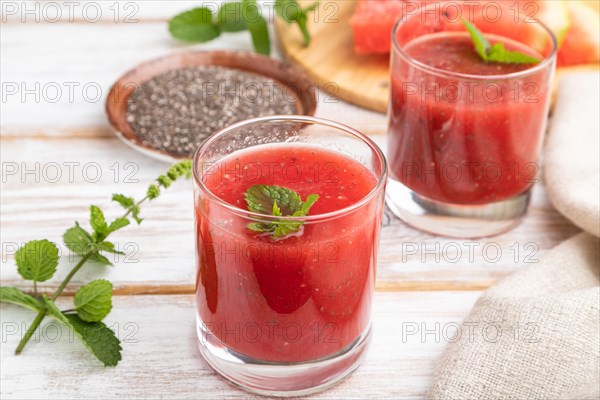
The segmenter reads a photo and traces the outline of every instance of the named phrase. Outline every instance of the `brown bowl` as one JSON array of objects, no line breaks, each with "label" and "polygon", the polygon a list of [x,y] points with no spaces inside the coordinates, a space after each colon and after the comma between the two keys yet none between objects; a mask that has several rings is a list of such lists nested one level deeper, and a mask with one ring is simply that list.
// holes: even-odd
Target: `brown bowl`
[{"label": "brown bowl", "polygon": [[274,80],[296,95],[296,114],[310,116],[314,115],[317,103],[315,87],[308,77],[293,66],[271,58],[254,53],[233,51],[191,51],[177,53],[144,62],[123,75],[111,88],[106,101],[106,110],[108,118],[118,137],[133,148],[147,155],[160,160],[172,162],[186,157],[171,154],[166,151],[154,148],[144,143],[127,121],[127,115],[128,100],[140,84],[162,73],[176,69],[197,66],[219,66],[241,70],[261,75]]}]

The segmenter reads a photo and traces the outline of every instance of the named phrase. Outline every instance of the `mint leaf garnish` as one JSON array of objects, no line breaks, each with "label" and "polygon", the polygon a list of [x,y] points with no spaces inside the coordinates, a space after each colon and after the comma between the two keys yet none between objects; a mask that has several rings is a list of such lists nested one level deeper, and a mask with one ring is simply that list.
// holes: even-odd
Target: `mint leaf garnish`
[{"label": "mint leaf garnish", "polygon": [[291,215],[296,211],[301,209],[303,203],[301,197],[294,191],[284,187],[264,185],[254,185],[247,189],[245,195],[245,199],[248,205],[248,210],[258,213],[272,215],[275,202],[277,202],[277,206],[283,210],[284,215]]},{"label": "mint leaf garnish", "polygon": [[282,216],[282,213],[280,209],[277,204],[277,201],[274,201],[273,206],[272,215],[275,216]]},{"label": "mint leaf garnish", "polygon": [[32,310],[33,311],[40,311],[42,308],[40,303],[38,300],[31,296],[14,287],[0,287],[0,302],[4,302],[19,305]]},{"label": "mint leaf garnish", "polygon": [[522,53],[516,51],[512,51],[506,50],[503,43],[496,43],[490,48],[488,55],[488,60],[490,61],[504,63],[527,64],[535,64],[540,62],[540,60],[532,56]]},{"label": "mint leaf garnish", "polygon": [[89,322],[96,322],[101,320],[107,315],[108,315],[112,307],[112,284],[106,280],[99,279],[93,281],[79,289],[75,295],[74,302],[78,316],[83,320]]},{"label": "mint leaf garnish", "polygon": [[490,44],[486,38],[481,31],[475,27],[475,25],[468,21],[464,19],[462,21],[466,28],[474,44],[475,49],[480,56],[486,62],[488,58],[488,52],[490,48]]},{"label": "mint leaf garnish", "polygon": [[30,241],[23,246],[16,252],[15,257],[19,273],[24,279],[36,282],[42,282],[51,278],[55,272],[59,261],[58,249],[54,243],[44,239],[45,240],[34,240]]},{"label": "mint leaf garnish", "polygon": [[305,202],[303,203],[301,208],[292,215],[295,216],[304,216],[308,215],[309,210],[316,202],[319,198],[319,196],[315,194],[310,194],[307,198]]},{"label": "mint leaf garnish", "polygon": [[462,18],[462,21],[466,28],[473,42],[476,51],[483,61],[489,62],[521,64],[535,64],[541,62],[538,58],[516,51],[510,51],[506,49],[503,43],[496,43],[492,46],[487,39],[479,29],[472,23]]},{"label": "mint leaf garnish", "polygon": [[172,35],[181,40],[192,42],[207,42],[219,36],[221,32],[218,25],[214,24],[212,11],[208,8],[204,7],[200,7],[182,13],[172,18],[169,22],[169,30]]},{"label": "mint leaf garnish", "polygon": [[[286,236],[292,232],[298,231],[302,225],[302,222],[296,221],[289,221],[281,220],[277,225],[274,233],[274,237],[282,237]],[[315,194],[310,194],[307,198],[305,202],[304,201],[299,211],[295,211],[292,215],[294,217],[300,217],[308,215],[309,210],[314,204],[318,200],[319,196]]]},{"label": "mint leaf garnish", "polygon": [[[280,217],[290,216],[295,217],[307,216],[310,209],[320,197],[316,194],[312,194],[307,197],[306,201],[302,201],[300,195],[291,189],[277,186],[261,185],[254,185],[247,189],[245,197],[249,210],[258,213]],[[301,227],[303,223],[300,221],[292,221],[284,219],[279,219],[273,222],[257,223],[248,224],[247,228],[255,232],[264,233],[271,233],[274,238],[282,238],[293,232],[297,232]]]}]

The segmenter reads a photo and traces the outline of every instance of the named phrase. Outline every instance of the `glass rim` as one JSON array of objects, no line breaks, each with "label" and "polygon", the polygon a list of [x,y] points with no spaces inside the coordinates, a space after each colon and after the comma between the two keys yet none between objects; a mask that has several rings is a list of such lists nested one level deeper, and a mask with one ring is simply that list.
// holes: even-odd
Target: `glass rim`
[{"label": "glass rim", "polygon": [[[405,52],[402,45],[398,42],[396,33],[407,17],[403,16],[394,24],[392,31],[392,51],[397,53],[414,66],[428,72],[436,74],[443,77],[458,78],[469,80],[477,80],[481,81],[518,79],[538,72],[544,69],[554,62],[556,58],[558,49],[558,42],[554,34],[544,23],[539,20],[535,23],[541,26],[545,33],[549,35],[552,46],[552,51],[541,62],[530,68],[521,71],[504,74],[488,75],[468,74],[449,71],[434,67],[419,61]],[[436,10],[436,4],[430,4],[419,9],[417,14],[414,14],[407,18],[412,18],[423,13],[423,11]]]},{"label": "glass rim", "polygon": [[[387,180],[388,168],[384,153],[372,139],[355,129],[348,126],[331,120],[315,117],[295,115],[275,115],[249,119],[235,123],[220,130],[211,135],[196,151],[192,160],[193,177],[200,190],[207,195],[209,199],[237,215],[254,220],[267,221],[283,220],[288,221],[312,222],[333,219],[347,214],[366,205],[374,198],[384,186]],[[360,200],[348,206],[322,214],[310,215],[302,217],[284,216],[276,216],[258,213],[243,209],[227,202],[212,192],[203,182],[199,172],[200,159],[209,147],[220,137],[236,129],[265,122],[276,122],[278,121],[307,123],[330,127],[339,130],[356,138],[367,145],[376,156],[381,166],[381,176],[376,176],[377,182],[373,188]]]}]

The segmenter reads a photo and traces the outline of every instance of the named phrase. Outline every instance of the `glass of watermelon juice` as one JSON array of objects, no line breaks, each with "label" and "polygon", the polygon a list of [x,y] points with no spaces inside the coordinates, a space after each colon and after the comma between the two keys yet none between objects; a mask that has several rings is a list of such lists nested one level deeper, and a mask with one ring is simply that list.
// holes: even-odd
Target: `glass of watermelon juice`
[{"label": "glass of watermelon juice", "polygon": [[[389,208],[408,224],[431,233],[455,237],[472,238],[498,234],[515,226],[526,213],[532,186],[537,178],[542,141],[546,125],[556,58],[556,40],[549,29],[529,17],[519,17],[514,10],[502,9],[494,13],[472,5],[469,10],[462,9],[459,2],[451,2],[452,8],[441,3],[428,6],[398,22],[393,30],[391,70],[392,86],[389,111],[388,156],[390,175],[386,198]],[[519,64],[484,61],[478,54],[461,18],[469,18],[484,34],[491,45],[501,43],[508,50],[520,52],[539,59],[539,63]]]},{"label": "glass of watermelon juice", "polygon": [[[384,154],[369,138],[350,128],[331,121],[301,116],[273,116],[241,122],[212,135],[194,156],[196,250],[197,254],[197,329],[200,350],[207,362],[225,378],[252,392],[271,395],[302,395],[318,391],[332,385],[357,368],[364,356],[371,334],[371,308],[374,290],[378,240],[382,219],[387,172]],[[283,195],[266,206],[267,213],[250,211],[244,194],[257,185],[275,190],[289,189],[297,193],[302,201],[307,201],[309,195],[319,195],[306,216],[290,216]],[[292,223],[291,232],[279,236],[269,229],[282,223]],[[272,204],[278,201],[282,216],[271,215]]]}]

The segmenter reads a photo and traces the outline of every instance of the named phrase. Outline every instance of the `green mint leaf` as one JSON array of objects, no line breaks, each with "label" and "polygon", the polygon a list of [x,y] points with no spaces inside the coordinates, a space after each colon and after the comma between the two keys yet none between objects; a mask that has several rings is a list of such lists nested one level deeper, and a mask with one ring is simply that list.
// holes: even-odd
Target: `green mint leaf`
[{"label": "green mint leaf", "polygon": [[90,224],[96,235],[99,240],[101,241],[106,234],[108,230],[108,226],[103,213],[99,207],[92,205],[90,208]]},{"label": "green mint leaf", "polygon": [[155,184],[152,184],[148,187],[147,192],[147,196],[149,200],[153,200],[159,196],[160,194],[160,188],[159,186]]},{"label": "green mint leaf", "polygon": [[89,259],[90,262],[95,263],[102,265],[104,265],[113,266],[113,265],[109,259],[97,252],[96,252],[90,256]]},{"label": "green mint leaf", "polygon": [[124,208],[128,210],[129,208],[135,204],[135,200],[133,198],[126,196],[122,194],[113,194],[112,199],[112,200],[117,202],[118,203]]},{"label": "green mint leaf", "polygon": [[275,225],[275,229],[273,233],[273,237],[278,238],[282,238],[288,235],[293,232],[297,232],[303,226],[302,222],[297,221],[293,221],[279,220]]},{"label": "green mint leaf", "polygon": [[8,287],[4,286],[0,288],[0,302],[10,303],[22,306],[36,312],[41,310],[42,306],[38,300],[31,296],[14,287]]},{"label": "green mint leaf", "polygon": [[274,216],[282,216],[282,213],[280,209],[277,204],[277,203],[276,199],[273,203],[272,214]]},{"label": "green mint leaf", "polygon": [[309,6],[303,9],[304,14],[306,14],[306,15],[310,12],[311,12],[315,11],[318,7],[319,6],[319,2],[317,1],[315,2]]},{"label": "green mint leaf", "polygon": [[488,52],[490,48],[490,44],[486,38],[483,34],[475,25],[465,19],[461,19],[466,28],[474,44],[476,51],[482,59],[482,60],[487,61],[488,59]]},{"label": "green mint leaf", "polygon": [[63,240],[66,246],[77,255],[83,256],[94,247],[93,239],[91,235],[86,231],[76,222],[76,225],[73,227],[68,229],[63,236]]},{"label": "green mint leaf", "polygon": [[[303,223],[299,221],[291,221],[281,220],[276,223],[276,228],[274,232],[273,236],[277,238],[284,237],[291,233],[299,230]],[[302,205],[301,209],[291,214],[295,217],[300,217],[308,215],[309,210],[316,202],[319,198],[319,196],[315,194],[310,194]]]},{"label": "green mint leaf", "polygon": [[316,194],[312,194],[307,197],[307,198],[302,205],[301,209],[297,211],[292,215],[296,217],[309,215],[308,214],[310,209],[316,202],[319,198],[320,197]]},{"label": "green mint leaf", "polygon": [[37,240],[29,241],[16,252],[15,258],[19,273],[25,280],[32,280],[36,282],[42,282],[51,278],[55,274],[59,259],[58,249],[54,243],[44,239],[45,240]]},{"label": "green mint leaf", "polygon": [[541,62],[538,58],[519,52],[506,50],[504,43],[495,43],[492,47],[481,31],[475,27],[475,25],[464,19],[462,21],[466,28],[474,44],[476,51],[482,59],[484,61],[503,63],[526,64],[535,64]]},{"label": "green mint leaf", "polygon": [[251,223],[247,225],[247,228],[252,231],[259,233],[267,233],[272,232],[275,230],[275,226],[271,224],[267,223]]},{"label": "green mint leaf", "polygon": [[220,27],[222,31],[227,32],[237,32],[242,31],[247,29],[247,24],[243,17],[242,12],[242,3],[238,2],[229,2],[221,5],[217,15],[217,20]]},{"label": "green mint leaf", "polygon": [[101,322],[87,322],[81,319],[78,315],[72,314],[63,314],[71,327],[83,343],[96,357],[100,361],[106,366],[116,366],[122,358],[121,353],[122,348],[120,342],[111,329]]},{"label": "green mint leaf", "polygon": [[506,50],[503,43],[497,43],[492,46],[489,52],[488,57],[488,61],[503,63],[528,64],[536,64],[540,62],[538,58],[519,52]]},{"label": "green mint leaf", "polygon": [[293,22],[297,19],[298,15],[302,13],[302,9],[296,0],[276,0],[274,8],[278,16],[279,16],[290,25]]},{"label": "green mint leaf", "polygon": [[91,282],[79,289],[75,295],[74,302],[78,316],[83,320],[89,322],[95,322],[100,321],[109,314],[112,307],[112,284],[106,280],[99,279]]},{"label": "green mint leaf", "polygon": [[111,233],[123,228],[129,225],[130,223],[129,219],[128,219],[124,217],[120,217],[111,222],[111,223],[108,227],[108,233]]},{"label": "green mint leaf", "polygon": [[166,175],[162,175],[158,177],[157,180],[162,187],[167,188],[172,184],[172,183],[171,179],[167,176]]},{"label": "green mint leaf", "polygon": [[[264,185],[253,185],[245,192],[245,198],[249,210],[258,213],[280,217],[290,216],[299,217],[308,215],[309,210],[320,197],[314,193],[308,196],[304,203],[299,194],[292,190],[284,187]],[[293,232],[299,231],[303,223],[300,221],[291,221],[283,219],[279,219],[272,222],[257,222],[246,225],[249,230],[260,233],[272,233],[273,237],[278,238],[282,238]]]},{"label": "green mint leaf", "polygon": [[65,232],[63,239],[66,246],[77,255],[82,256],[93,250],[95,252],[89,257],[89,261],[105,265],[112,265],[112,263],[104,256],[98,253],[98,246],[91,235],[77,224]]},{"label": "green mint leaf", "polygon": [[112,242],[105,241],[97,244],[97,248],[102,251],[105,251],[110,253],[123,255],[126,253],[117,250],[116,251],[115,246]]},{"label": "green mint leaf", "polygon": [[250,31],[253,44],[255,51],[258,53],[266,55],[270,55],[271,47],[269,32],[265,19],[260,15],[260,9],[256,3],[256,0],[242,0],[242,4],[243,10],[242,14],[248,29]]},{"label": "green mint leaf", "polygon": [[273,207],[275,202],[277,202],[277,206],[281,208],[282,215],[291,215],[302,208],[303,203],[300,196],[294,191],[290,189],[277,186],[261,185],[252,185],[245,193],[245,199],[249,210],[258,213],[273,215]]},{"label": "green mint leaf", "polygon": [[271,51],[271,46],[267,23],[261,15],[256,22],[252,22],[246,21],[248,25],[248,30],[250,31],[253,44],[254,48],[257,53],[269,56]]},{"label": "green mint leaf", "polygon": [[317,8],[319,3],[316,2],[303,9],[296,0],[276,0],[275,5],[275,10],[277,14],[289,24],[296,22],[303,35],[305,47],[309,45],[311,41],[311,36],[308,30],[307,24],[308,18],[308,14]]},{"label": "green mint leaf", "polygon": [[54,302],[49,299],[45,296],[41,296],[49,316],[68,327],[70,327],[92,354],[106,366],[116,366],[121,359],[121,346],[113,331],[101,322],[89,322],[83,321],[77,314],[65,314],[60,311]]},{"label": "green mint leaf", "polygon": [[200,7],[179,14],[169,20],[169,30],[172,36],[181,40],[192,42],[207,42],[219,36],[221,32],[218,26],[213,23],[213,18],[212,11],[208,8],[204,7]]},{"label": "green mint leaf", "polygon": [[140,209],[141,208],[137,205],[136,205],[131,208],[132,218],[136,221],[139,226],[143,220],[143,219],[139,217]]},{"label": "green mint leaf", "polygon": [[308,14],[316,10],[319,4],[320,3],[316,2],[311,5],[303,9],[303,15],[301,19],[297,21],[304,38],[304,42],[305,46],[309,46],[312,39],[307,25],[308,19]]}]

